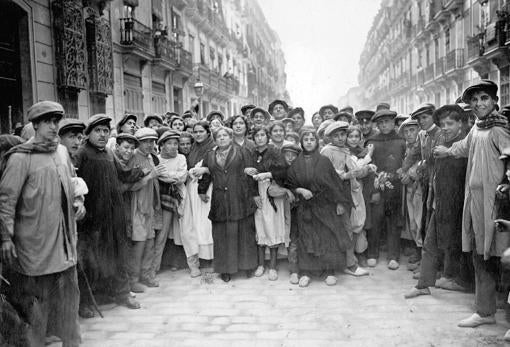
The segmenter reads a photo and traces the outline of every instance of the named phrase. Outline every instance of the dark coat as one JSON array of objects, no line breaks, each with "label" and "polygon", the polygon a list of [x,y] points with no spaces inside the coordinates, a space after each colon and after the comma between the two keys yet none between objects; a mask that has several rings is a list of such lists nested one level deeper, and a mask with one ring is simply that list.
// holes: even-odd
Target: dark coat
[{"label": "dark coat", "polygon": [[211,182],[213,183],[213,187],[211,201],[211,209],[209,215],[209,219],[213,222],[217,222],[238,221],[254,214],[257,207],[253,199],[253,197],[258,195],[257,186],[255,181],[243,172],[250,162],[249,153],[239,146],[233,145],[228,153],[225,166],[221,167],[217,162],[216,157],[216,150],[210,151],[204,160],[203,166],[209,168],[210,175],[204,175],[200,181],[199,179],[198,194],[205,194]]}]

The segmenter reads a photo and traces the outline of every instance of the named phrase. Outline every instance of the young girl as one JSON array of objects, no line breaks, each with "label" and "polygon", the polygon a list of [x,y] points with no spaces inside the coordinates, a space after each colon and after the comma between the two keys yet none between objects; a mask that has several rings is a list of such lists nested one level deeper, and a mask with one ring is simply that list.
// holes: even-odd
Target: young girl
[{"label": "young girl", "polygon": [[276,121],[272,123],[272,124],[269,128],[270,139],[270,143],[275,147],[279,150],[283,145],[286,133],[285,127],[283,123],[279,121]]}]

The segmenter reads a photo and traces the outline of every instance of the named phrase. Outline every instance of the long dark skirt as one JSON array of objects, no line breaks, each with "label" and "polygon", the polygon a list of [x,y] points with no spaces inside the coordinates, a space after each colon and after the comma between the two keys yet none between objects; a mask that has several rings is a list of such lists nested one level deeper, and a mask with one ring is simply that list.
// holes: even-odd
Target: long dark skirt
[{"label": "long dark skirt", "polygon": [[213,263],[215,272],[232,274],[242,270],[250,270],[256,268],[257,264],[257,249],[255,225],[253,215],[239,221],[223,222],[212,222],[212,233],[214,245],[214,259]]},{"label": "long dark skirt", "polygon": [[[27,323],[26,340],[30,346],[44,346],[46,337],[53,335],[61,338],[64,346],[78,346],[81,340],[78,318],[79,294],[77,279],[76,266],[58,273],[39,276],[27,276],[16,272],[12,273],[9,279],[12,285],[7,290],[8,300],[17,311],[22,319]],[[23,341],[23,336],[18,339]]]}]

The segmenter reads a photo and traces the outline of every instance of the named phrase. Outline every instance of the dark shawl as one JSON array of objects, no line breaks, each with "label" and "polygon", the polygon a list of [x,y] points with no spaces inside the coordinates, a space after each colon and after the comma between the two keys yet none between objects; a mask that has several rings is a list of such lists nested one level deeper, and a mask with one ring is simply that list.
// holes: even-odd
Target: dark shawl
[{"label": "dark shawl", "polygon": [[260,173],[267,172],[271,172],[273,178],[279,185],[283,184],[287,174],[287,166],[284,158],[280,150],[272,145],[268,145],[268,147],[264,151],[260,152],[256,148],[252,153],[251,160],[252,158],[252,164]]},{"label": "dark shawl", "polygon": [[199,162],[205,158],[208,152],[212,150],[216,146],[211,136],[210,136],[200,144],[196,142],[193,144],[189,154],[188,153],[187,159],[188,169],[192,168]]},{"label": "dark shawl", "polygon": [[[298,231],[298,247],[304,252],[323,258],[327,263],[329,259],[337,259],[335,253],[341,253],[353,245],[348,233],[350,226],[349,218],[353,204],[349,186],[339,178],[330,160],[317,152],[313,152],[308,157],[301,153],[287,170],[287,181],[289,189],[304,188],[310,190],[314,196],[309,200],[301,199],[297,206],[296,219],[291,222],[296,223]],[[336,214],[336,206],[340,203],[345,207],[345,213],[340,216]]]}]

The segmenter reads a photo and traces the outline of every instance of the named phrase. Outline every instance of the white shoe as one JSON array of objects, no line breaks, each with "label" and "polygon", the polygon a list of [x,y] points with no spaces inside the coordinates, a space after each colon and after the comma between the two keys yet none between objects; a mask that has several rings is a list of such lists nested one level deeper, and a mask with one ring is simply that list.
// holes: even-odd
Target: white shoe
[{"label": "white shoe", "polygon": [[278,278],[278,274],[276,270],[274,269],[269,269],[268,274],[268,279],[271,281],[276,281]]},{"label": "white shoe", "polygon": [[264,273],[265,270],[263,266],[258,266],[254,273],[254,276],[257,277],[261,277]]},{"label": "white shoe", "polygon": [[337,281],[337,278],[334,276],[327,276],[325,280],[326,285],[331,286],[336,285]]},{"label": "white shoe", "polygon": [[485,317],[481,317],[478,313],[474,313],[474,314],[458,323],[458,327],[470,327],[472,328],[477,327],[481,325],[488,324],[495,324],[496,322],[494,315],[489,316]]},{"label": "white shoe", "polygon": [[369,272],[365,269],[361,267],[358,266],[356,270],[354,271],[352,271],[347,268],[344,271],[344,273],[357,277],[366,276],[370,275],[369,274]]},{"label": "white shoe", "polygon": [[424,295],[431,295],[430,289],[429,288],[425,288],[419,289],[415,287],[414,286],[411,290],[411,291],[404,295],[405,300],[406,299],[409,299]]},{"label": "white shoe", "polygon": [[299,287],[307,287],[309,285],[310,281],[310,277],[306,276],[302,276],[299,280]]},{"label": "white shoe", "polygon": [[388,264],[388,269],[393,270],[397,270],[399,267],[399,263],[395,260],[390,260],[390,262]]},{"label": "white shoe", "polygon": [[377,259],[373,258],[371,258],[367,260],[367,265],[370,267],[375,267],[377,264]]},{"label": "white shoe", "polygon": [[289,280],[290,283],[295,285],[299,283],[299,278],[297,273],[291,273]]}]

